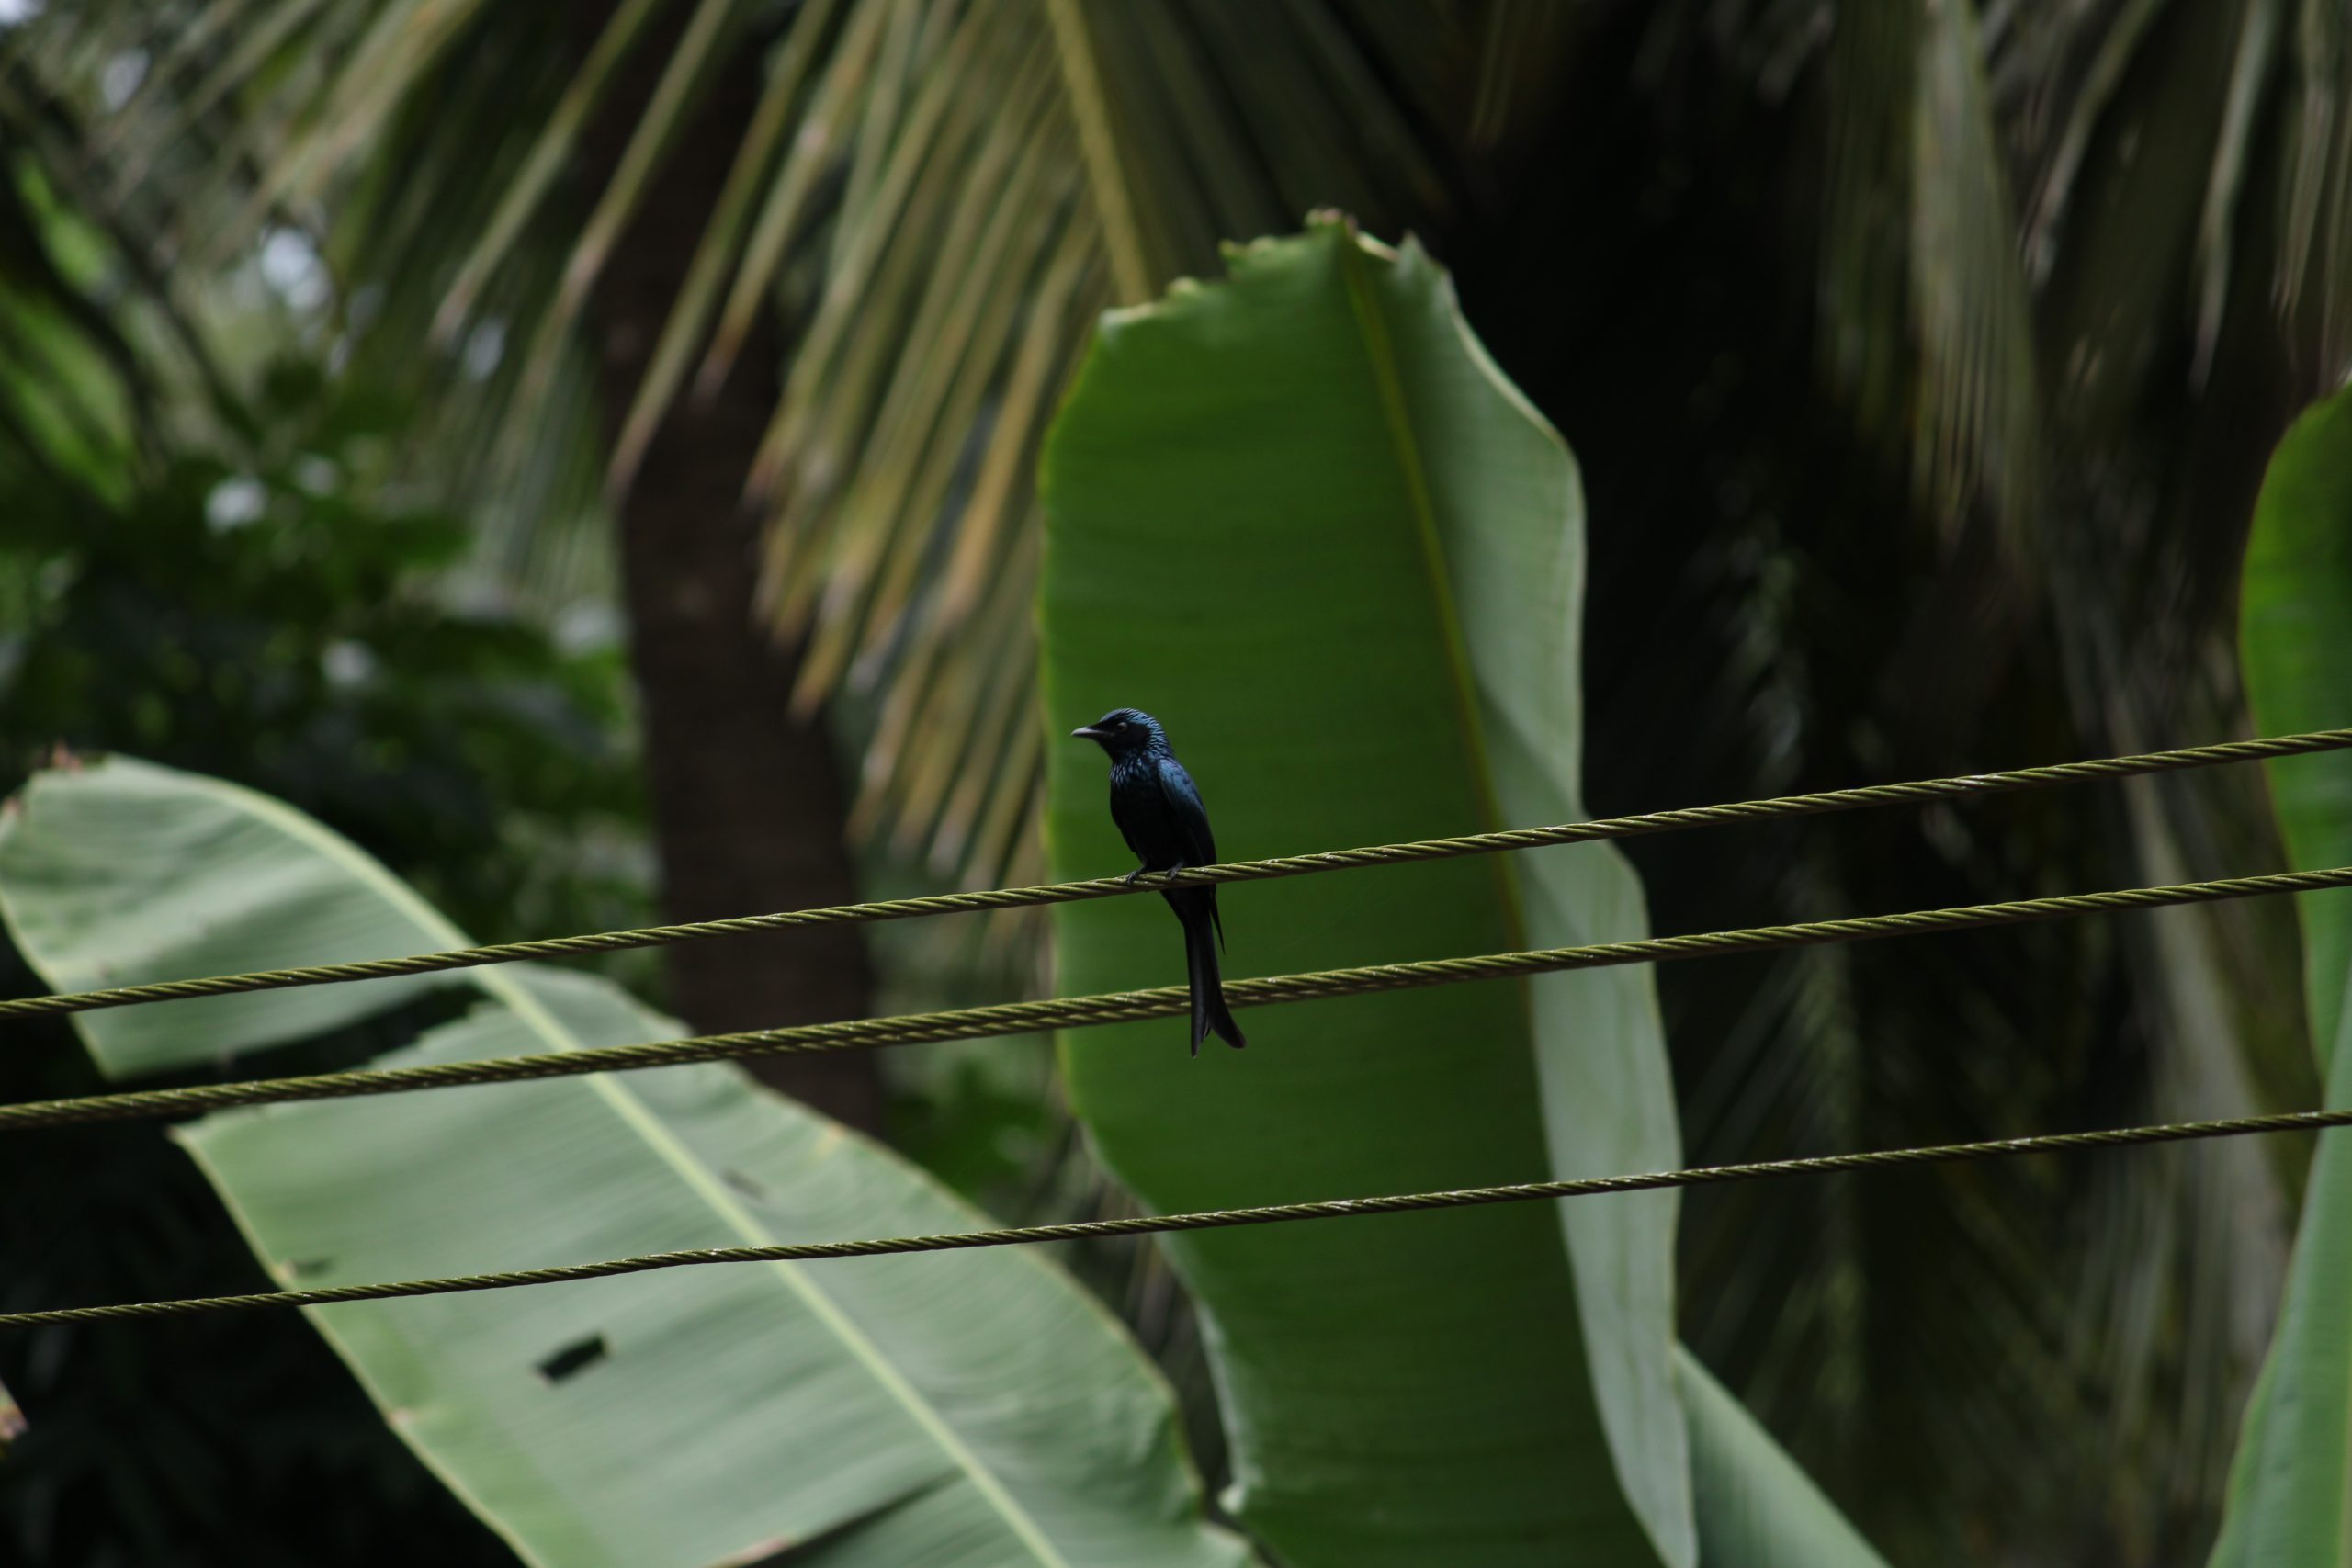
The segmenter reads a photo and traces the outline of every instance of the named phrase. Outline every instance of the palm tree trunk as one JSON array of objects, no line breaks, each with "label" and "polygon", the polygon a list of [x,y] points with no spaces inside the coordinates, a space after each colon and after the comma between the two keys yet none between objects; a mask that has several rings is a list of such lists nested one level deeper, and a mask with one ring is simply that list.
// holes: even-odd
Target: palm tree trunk
[{"label": "palm tree trunk", "polygon": [[[754,618],[752,555],[760,522],[741,502],[741,485],[779,389],[782,343],[763,329],[716,399],[680,406],[654,439],[616,518],[665,919],[679,921],[854,900],[858,890],[845,840],[845,793],[823,718],[795,718],[788,708],[798,650],[777,647]],[[758,50],[742,46],[695,104],[677,145],[612,254],[590,308],[606,434],[615,434],[689,263],[757,92]],[[856,931],[831,929],[679,944],[665,950],[672,1005],[697,1032],[724,1032],[861,1016],[869,1003],[872,970]],[[879,1131],[884,1101],[876,1064],[868,1054],[754,1060],[763,1081],[856,1128]],[[657,35],[634,51],[634,80],[624,80],[585,143],[590,189],[606,185],[670,41]],[[582,6],[582,39],[594,38],[612,6]]]}]

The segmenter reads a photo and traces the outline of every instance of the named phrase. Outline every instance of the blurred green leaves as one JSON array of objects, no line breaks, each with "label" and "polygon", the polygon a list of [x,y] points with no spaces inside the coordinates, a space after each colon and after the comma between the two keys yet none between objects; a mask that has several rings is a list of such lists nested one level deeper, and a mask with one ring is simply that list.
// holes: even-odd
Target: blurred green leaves
[{"label": "blurred green leaves", "polygon": [[314,363],[289,358],[268,368],[254,405],[268,438],[260,450],[232,457],[176,451],[114,503],[78,487],[18,486],[0,550],[0,757],[17,776],[49,748],[130,750],[262,784],[339,821],[487,931],[514,932],[623,922],[639,905],[645,870],[631,844],[638,800],[616,628],[591,624],[573,645],[530,623],[484,579],[465,573],[473,538],[456,516],[404,502],[390,468],[402,410],[332,382]]}]

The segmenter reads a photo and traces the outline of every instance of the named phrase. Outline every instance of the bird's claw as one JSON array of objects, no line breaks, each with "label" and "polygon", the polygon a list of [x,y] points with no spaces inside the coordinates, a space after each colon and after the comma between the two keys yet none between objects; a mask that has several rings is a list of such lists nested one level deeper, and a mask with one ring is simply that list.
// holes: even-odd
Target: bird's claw
[{"label": "bird's claw", "polygon": [[1123,886],[1133,887],[1148,867],[1139,866],[1130,872],[1123,880]]},{"label": "bird's claw", "polygon": [[1167,869],[1164,874],[1164,882],[1171,884],[1176,881],[1182,872],[1186,869],[1181,863]]}]

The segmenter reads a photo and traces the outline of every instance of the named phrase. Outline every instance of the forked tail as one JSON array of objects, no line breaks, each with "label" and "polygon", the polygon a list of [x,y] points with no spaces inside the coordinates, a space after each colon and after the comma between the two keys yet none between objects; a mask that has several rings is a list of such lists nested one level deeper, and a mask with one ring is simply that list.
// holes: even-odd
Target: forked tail
[{"label": "forked tail", "polygon": [[1246,1046],[1246,1039],[1229,1011],[1224,998],[1213,924],[1215,918],[1213,903],[1191,903],[1178,910],[1185,932],[1191,1006],[1193,1054],[1196,1055],[1201,1043],[1213,1032],[1237,1049]]}]

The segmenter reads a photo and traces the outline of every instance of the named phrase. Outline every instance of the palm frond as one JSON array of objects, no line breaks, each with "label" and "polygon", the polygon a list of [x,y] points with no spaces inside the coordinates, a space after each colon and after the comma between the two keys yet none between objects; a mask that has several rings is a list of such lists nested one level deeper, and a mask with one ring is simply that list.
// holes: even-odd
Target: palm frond
[{"label": "palm frond", "polygon": [[2013,532],[2029,522],[2036,501],[2040,412],[2028,299],[1985,80],[1984,57],[1970,4],[1958,0],[1928,8],[1918,57],[1919,88],[1912,136],[1912,231],[1908,244],[1912,310],[1920,346],[1919,424],[1914,465],[1920,510],[1955,526],[1964,509],[1980,496]]},{"label": "palm frond", "polygon": [[[485,110],[458,128],[497,185],[454,220],[444,191],[405,219],[422,249],[399,276],[372,263],[409,189],[451,175],[449,161],[415,164],[409,116],[476,60],[514,60],[528,30],[481,0],[394,0],[322,8],[311,0],[233,0],[173,45],[107,130],[134,192],[163,200],[174,139],[201,130],[246,175],[241,195],[181,216],[199,253],[242,243],[271,215],[356,181],[375,193],[336,244],[351,291],[381,290],[385,318],[413,322],[427,292],[432,340],[452,352],[472,322],[492,321],[522,365],[493,378],[506,445],[491,471],[521,474],[584,306],[716,55],[747,46],[769,51],[768,82],[609,458],[608,482],[625,488],[676,401],[725,381],[760,314],[781,307],[797,340],[786,388],[746,487],[773,514],[761,582],[779,637],[807,641],[798,700],[809,706],[844,691],[879,708],[859,822],[969,878],[1006,874],[968,856],[1020,842],[1004,781],[1033,777],[1038,729],[995,671],[1029,659],[1026,618],[994,608],[1022,599],[1035,446],[1095,312],[1213,264],[1217,243],[1289,225],[1309,206],[1339,204],[1382,222],[1439,211],[1441,145],[1477,114],[1481,138],[1496,135],[1526,96],[1508,87],[1503,48],[1556,43],[1557,24],[1426,5],[1359,7],[1332,0],[1105,6],[1068,0],[807,0],[778,22],[754,0],[697,0],[682,26],[664,30],[665,0],[622,0],[536,117]],[[556,210],[562,173],[592,121],[625,109],[635,117],[615,175],[575,224]],[[138,7],[97,4],[56,48],[90,50],[136,34]],[[634,107],[610,101],[624,62],[667,37],[651,96]],[[566,256],[552,289],[518,290],[550,242]],[[992,781],[951,790],[938,783],[948,763]]]},{"label": "palm frond", "polygon": [[2352,373],[2352,25],[2340,7],[2322,0],[2304,0],[2299,9],[2295,43],[2297,65],[2290,156],[2278,274],[2281,302],[2291,311],[2309,291],[2315,291],[2324,362],[2318,367],[2323,382]]},{"label": "palm frond", "polygon": [[1949,536],[1979,503],[2016,538],[2036,507],[2038,403],[2031,321],[1987,77],[1987,57],[1969,0],[1945,5],[1841,6],[1828,57],[1830,148],[1821,259],[1819,333],[1824,367],[1872,438],[1905,454],[1921,512],[1939,517]]},{"label": "palm frond", "polygon": [[485,284],[515,246],[528,220],[542,203],[575,152],[583,123],[599,104],[611,77],[666,0],[625,0],[605,24],[569,86],[542,126],[521,169],[506,183],[496,209],[458,269],[435,316],[435,340],[445,346],[477,309]]}]

